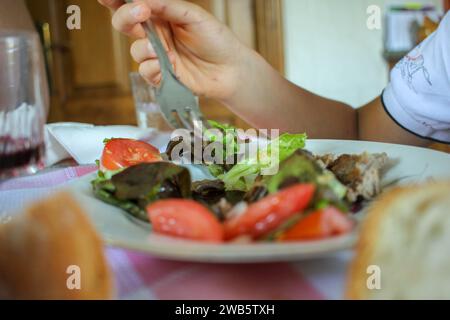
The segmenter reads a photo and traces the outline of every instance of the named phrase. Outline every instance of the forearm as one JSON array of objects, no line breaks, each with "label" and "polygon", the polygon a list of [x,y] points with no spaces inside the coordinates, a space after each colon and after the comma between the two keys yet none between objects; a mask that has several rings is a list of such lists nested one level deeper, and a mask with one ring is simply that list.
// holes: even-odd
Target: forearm
[{"label": "forearm", "polygon": [[243,68],[238,81],[239,85],[234,94],[228,99],[224,101],[230,109],[252,125],[258,128],[279,129],[284,132],[298,133],[305,132],[312,138],[357,139],[357,112],[348,105],[320,97],[295,85],[284,78],[261,57],[255,53],[250,53],[243,64]]},{"label": "forearm", "polygon": [[421,139],[405,130],[393,121],[384,110],[380,96],[378,98],[358,110],[359,139],[367,141],[372,141],[393,143],[409,145],[426,146],[430,144],[429,140]]},{"label": "forearm", "polygon": [[24,0],[1,0],[0,7],[0,30],[4,29],[27,30],[31,31],[35,31],[35,29],[31,18],[25,4]]}]

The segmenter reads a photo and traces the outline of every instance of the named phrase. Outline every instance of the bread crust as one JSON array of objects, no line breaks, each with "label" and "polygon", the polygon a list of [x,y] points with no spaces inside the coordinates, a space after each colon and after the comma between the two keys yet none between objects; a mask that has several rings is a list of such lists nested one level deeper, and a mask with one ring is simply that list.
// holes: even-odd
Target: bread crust
[{"label": "bread crust", "polygon": [[[0,298],[9,299],[112,299],[113,289],[110,271],[103,252],[103,243],[83,211],[72,196],[67,193],[62,193],[33,205],[17,216],[10,222],[0,226]],[[81,273],[81,290],[69,289],[67,283],[70,276],[75,271],[67,269],[71,266],[78,266]]]},{"label": "bread crust", "polygon": [[360,235],[355,251],[355,256],[350,265],[347,276],[347,283],[345,297],[352,300],[364,300],[369,298],[368,295],[367,280],[368,276],[367,271],[368,266],[373,265],[373,261],[377,243],[377,237],[381,228],[381,224],[387,215],[391,214],[390,209],[397,201],[404,201],[411,197],[417,196],[420,193],[426,192],[432,196],[437,193],[447,193],[450,197],[450,181],[444,181],[442,182],[429,182],[425,184],[418,185],[418,184],[393,188],[387,191],[376,200],[374,202],[368,210],[367,216],[361,226]]}]

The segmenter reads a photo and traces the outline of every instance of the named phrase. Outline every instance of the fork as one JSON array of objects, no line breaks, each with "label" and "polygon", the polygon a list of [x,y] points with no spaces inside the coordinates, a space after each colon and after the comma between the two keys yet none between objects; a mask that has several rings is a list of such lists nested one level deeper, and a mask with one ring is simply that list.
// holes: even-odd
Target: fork
[{"label": "fork", "polygon": [[[142,24],[147,36],[155,51],[160,63],[162,78],[160,86],[156,90],[155,96],[164,117],[173,128],[178,129],[182,128],[202,134],[204,128],[210,128],[209,124],[205,119],[200,110],[197,98],[194,95],[191,90],[186,87],[178,78],[175,73],[172,65],[152,21],[149,20]],[[127,0],[128,4],[134,0]]]}]

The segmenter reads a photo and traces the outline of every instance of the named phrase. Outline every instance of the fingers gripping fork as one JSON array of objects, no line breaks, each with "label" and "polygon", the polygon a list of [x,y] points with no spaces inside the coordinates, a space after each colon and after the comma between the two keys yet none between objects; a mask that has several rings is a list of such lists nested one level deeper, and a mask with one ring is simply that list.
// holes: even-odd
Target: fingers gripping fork
[{"label": "fingers gripping fork", "polygon": [[[197,99],[194,95],[177,77],[163,45],[160,39],[152,21],[149,20],[142,24],[147,36],[155,51],[159,60],[161,69],[162,79],[160,87],[156,89],[156,99],[165,118],[172,127],[177,129],[184,128],[192,131],[211,128],[204,118],[200,110]],[[132,0],[127,0],[127,2],[132,2]],[[204,131],[196,131],[201,133]]]}]

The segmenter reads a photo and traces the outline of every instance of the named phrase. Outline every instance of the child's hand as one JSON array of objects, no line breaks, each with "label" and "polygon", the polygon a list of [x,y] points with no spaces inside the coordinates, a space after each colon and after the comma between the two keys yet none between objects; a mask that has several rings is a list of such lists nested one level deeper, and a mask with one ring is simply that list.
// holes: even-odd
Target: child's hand
[{"label": "child's hand", "polygon": [[161,80],[161,75],[158,59],[140,24],[150,18],[152,19],[178,75],[182,82],[197,94],[219,99],[226,99],[233,94],[239,84],[240,71],[244,58],[250,50],[240,43],[228,28],[211,15],[197,5],[181,0],[150,0],[138,1],[125,5],[123,0],[97,0],[102,4],[114,10],[113,23],[114,28],[129,36],[139,38],[132,44],[131,51],[132,57],[140,64],[139,72],[150,84],[157,85]]}]

